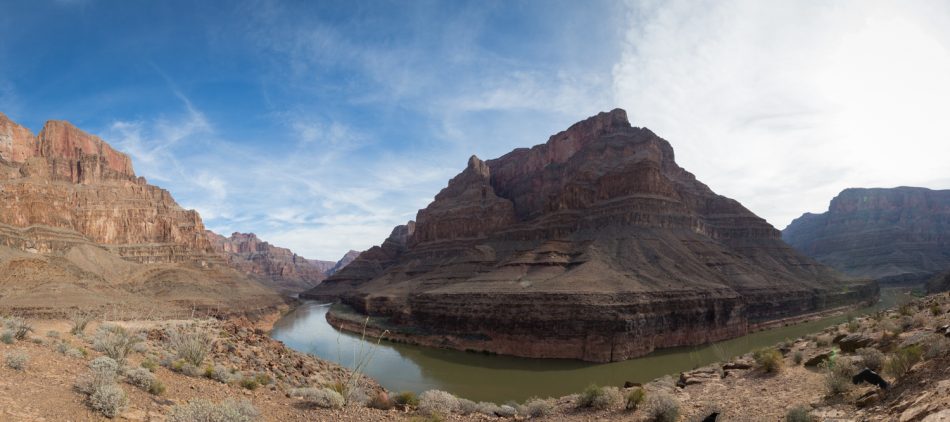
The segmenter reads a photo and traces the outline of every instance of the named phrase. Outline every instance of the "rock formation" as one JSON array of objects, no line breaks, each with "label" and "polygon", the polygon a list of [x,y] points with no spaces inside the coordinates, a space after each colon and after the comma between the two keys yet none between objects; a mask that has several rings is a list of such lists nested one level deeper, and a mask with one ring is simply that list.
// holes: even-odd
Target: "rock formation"
[{"label": "rock formation", "polygon": [[891,189],[846,189],[831,201],[828,211],[822,214],[807,213],[792,222],[783,232],[783,239],[799,251],[843,272],[858,277],[875,278],[883,284],[901,283],[906,284],[924,283],[936,274],[950,267],[950,190],[934,190],[910,187],[900,187]]},{"label": "rock formation", "polygon": [[37,136],[0,113],[0,278],[0,294],[5,306],[39,307],[85,300],[89,304],[121,303],[131,304],[150,296],[192,307],[202,306],[223,309],[248,309],[275,305],[280,300],[272,291],[232,270],[213,250],[197,211],[181,209],[168,192],[135,175],[129,158],[97,137],[83,132],[67,122],[48,121]]},{"label": "rock formation", "polygon": [[933,277],[927,282],[926,287],[928,293],[936,293],[946,291],[950,291],[950,271],[946,271]]},{"label": "rock formation", "polygon": [[[676,164],[671,145],[645,128],[631,127],[623,110],[616,110],[583,120],[538,146],[518,149],[488,162],[473,156],[464,171],[450,181],[430,205],[418,213],[416,221],[396,228],[383,245],[365,251],[351,264],[303,296],[318,299],[339,298],[356,312],[380,317],[400,340],[451,348],[479,350],[520,356],[615,361],[643,355],[657,348],[699,344],[742,335],[769,322],[843,306],[876,301],[878,288],[873,282],[850,280],[786,246],[777,230],[733,200],[717,195]],[[328,314],[331,321],[345,326],[340,311]]]},{"label": "rock formation", "polygon": [[206,229],[206,234],[214,249],[225,257],[231,265],[246,273],[261,277],[283,291],[289,293],[297,293],[316,286],[331,274],[344,267],[355,258],[358,252],[350,251],[338,262],[305,259],[286,248],[278,247],[262,241],[253,233],[234,233],[227,238]]}]

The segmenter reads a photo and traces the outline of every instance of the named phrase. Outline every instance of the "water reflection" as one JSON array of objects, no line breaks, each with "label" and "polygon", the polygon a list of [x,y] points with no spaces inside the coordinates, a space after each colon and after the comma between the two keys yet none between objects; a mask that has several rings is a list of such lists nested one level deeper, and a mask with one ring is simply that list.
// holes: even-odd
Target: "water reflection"
[{"label": "water reflection", "polygon": [[[911,299],[906,291],[883,289],[880,304],[844,315],[760,332],[710,345],[662,350],[641,358],[620,362],[597,364],[571,360],[530,359],[446,350],[385,342],[381,342],[365,372],[392,391],[440,389],[472,400],[502,402],[513,400],[520,401],[532,396],[555,397],[579,391],[589,384],[622,385],[625,381],[644,382],[668,374],[673,374],[776,343],[788,338],[796,338],[845,321],[849,316],[870,313]],[[278,321],[271,335],[294,349],[351,367],[361,348],[365,351],[374,346],[375,339],[362,340],[359,336],[339,332],[328,324],[325,317],[330,305],[308,302]]]}]

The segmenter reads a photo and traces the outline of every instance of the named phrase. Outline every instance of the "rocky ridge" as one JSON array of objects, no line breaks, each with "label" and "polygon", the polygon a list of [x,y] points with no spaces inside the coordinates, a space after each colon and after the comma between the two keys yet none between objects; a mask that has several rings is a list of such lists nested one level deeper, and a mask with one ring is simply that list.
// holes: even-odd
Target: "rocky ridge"
[{"label": "rocky ridge", "polygon": [[776,229],[735,201],[716,194],[675,163],[671,145],[647,129],[630,126],[624,111],[619,109],[583,120],[533,148],[520,148],[492,161],[471,157],[466,168],[409,224],[397,227],[382,245],[368,250],[347,267],[302,296],[322,299],[339,298],[356,312],[381,317],[391,329],[411,333],[405,340],[459,349],[481,350],[521,356],[613,361],[639,356],[658,348],[698,344],[739,336],[768,321],[876,300],[878,287],[872,282],[850,280],[787,247]]},{"label": "rocky ridge", "polygon": [[924,283],[938,273],[950,268],[950,190],[935,190],[911,187],[900,187],[890,189],[876,188],[872,189],[854,188],[844,190],[831,201],[827,212],[820,214],[807,213],[792,222],[783,232],[783,239],[802,253],[852,276],[874,278],[885,284],[901,283],[908,284]]},{"label": "rocky ridge", "polygon": [[271,307],[281,302],[273,292],[234,271],[212,248],[205,234],[202,220],[196,211],[182,209],[168,192],[136,176],[128,156],[114,149],[98,137],[85,133],[65,121],[48,121],[37,136],[0,113],[0,294],[6,306],[36,309],[58,306],[101,306],[107,303],[120,303],[130,306],[158,298],[192,308],[198,306],[224,309]]}]

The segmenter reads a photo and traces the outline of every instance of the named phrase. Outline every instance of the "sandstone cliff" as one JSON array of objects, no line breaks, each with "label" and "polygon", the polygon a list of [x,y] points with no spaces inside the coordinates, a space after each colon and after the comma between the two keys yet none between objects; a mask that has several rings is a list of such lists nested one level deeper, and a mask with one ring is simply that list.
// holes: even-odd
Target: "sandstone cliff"
[{"label": "sandstone cliff", "polygon": [[320,283],[329,275],[352,261],[352,250],[338,262],[306,259],[286,248],[278,247],[262,241],[253,233],[234,233],[229,237],[224,237],[206,229],[206,234],[214,249],[225,256],[229,263],[244,272],[259,276],[286,293],[298,293],[313,287]]},{"label": "sandstone cliff", "polygon": [[450,181],[430,205],[418,213],[416,221],[396,228],[383,245],[364,252],[350,265],[303,296],[320,299],[340,298],[358,312],[383,317],[405,340],[454,348],[480,350],[522,356],[614,361],[642,355],[657,348],[699,344],[741,335],[758,325],[782,318],[876,300],[878,287],[873,282],[844,280],[838,273],[794,251],[783,242],[778,231],[734,200],[717,195],[676,164],[671,145],[645,128],[631,127],[622,109],[589,118],[550,138],[546,144],[518,149],[495,160],[470,159],[466,169]]},{"label": "sandstone cliff", "polygon": [[923,283],[938,273],[950,267],[950,190],[934,190],[910,187],[899,187],[891,189],[846,189],[831,201],[828,211],[822,214],[806,214],[793,221],[783,232],[783,239],[801,252],[850,275],[877,279],[882,283]]},{"label": "sandstone cliff", "polygon": [[272,291],[232,270],[211,248],[200,217],[195,211],[182,209],[166,191],[135,176],[130,159],[97,137],[83,132],[66,122],[49,121],[37,136],[0,113],[0,280],[0,294],[5,306],[36,307],[102,305],[109,303],[133,304],[143,300],[157,307],[156,297],[184,307],[200,307],[223,309],[248,309],[272,306],[280,302]]}]

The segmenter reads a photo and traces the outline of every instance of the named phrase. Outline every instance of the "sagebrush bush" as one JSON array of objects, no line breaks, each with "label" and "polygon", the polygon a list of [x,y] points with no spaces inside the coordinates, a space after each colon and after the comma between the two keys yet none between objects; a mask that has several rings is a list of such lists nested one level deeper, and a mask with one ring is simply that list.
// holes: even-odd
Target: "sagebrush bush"
[{"label": "sagebrush bush", "polygon": [[145,369],[149,371],[154,373],[157,369],[158,367],[158,363],[153,360],[154,359],[148,358],[141,362],[140,366]]},{"label": "sagebrush bush", "polygon": [[625,407],[628,410],[634,411],[638,409],[644,401],[645,397],[645,389],[637,387],[630,391],[626,394]]},{"label": "sagebrush bush", "polygon": [[71,326],[70,333],[74,335],[82,335],[85,331],[88,324],[92,322],[95,318],[93,314],[84,312],[77,311],[70,314],[70,318]]},{"label": "sagebrush bush", "polygon": [[298,388],[290,391],[290,396],[299,397],[310,404],[323,408],[334,409],[342,408],[345,404],[344,397],[339,393],[329,388]]},{"label": "sagebrush bush", "polygon": [[136,344],[142,341],[141,337],[121,326],[111,324],[107,324],[99,327],[93,339],[93,348],[118,362],[124,362],[125,359],[133,349]]},{"label": "sagebrush bush", "polygon": [[254,422],[260,418],[260,412],[247,400],[237,401],[233,399],[228,399],[217,404],[203,399],[196,399],[187,403],[173,406],[168,415],[168,422]]},{"label": "sagebrush bush", "polygon": [[458,410],[459,406],[459,400],[453,394],[439,390],[429,390],[420,394],[417,408],[421,413],[429,415],[448,415]]},{"label": "sagebrush bush", "polygon": [[476,406],[476,411],[477,413],[493,417],[497,415],[497,411],[498,413],[500,407],[496,404],[491,402],[478,402]]},{"label": "sagebrush bush", "polygon": [[182,359],[191,364],[197,367],[202,366],[205,358],[210,351],[214,341],[214,337],[211,332],[196,325],[190,325],[177,327],[169,330],[169,339],[168,343],[170,347],[176,354],[177,358]]},{"label": "sagebrush bush", "polygon": [[872,347],[858,348],[856,352],[862,359],[865,366],[870,369],[875,371],[879,371],[882,369],[885,359],[884,353],[877,349]]},{"label": "sagebrush bush", "polygon": [[46,334],[47,337],[55,339],[59,339],[61,337],[61,333],[59,331],[53,330],[49,330]]},{"label": "sagebrush bush", "polygon": [[800,365],[803,361],[804,357],[804,352],[800,350],[798,350],[793,353],[793,361],[796,365]]},{"label": "sagebrush bush", "polygon": [[128,399],[124,390],[118,384],[114,383],[104,384],[97,386],[87,400],[92,409],[98,411],[108,418],[113,418],[119,415],[128,403]]},{"label": "sagebrush bush", "polygon": [[22,318],[18,317],[9,317],[4,320],[4,325],[7,331],[10,331],[16,340],[24,340],[33,330],[32,325]]},{"label": "sagebrush bush", "polygon": [[525,413],[530,417],[542,417],[551,415],[554,411],[554,407],[553,400],[549,399],[531,398],[525,402]]},{"label": "sagebrush bush", "polygon": [[231,380],[232,376],[232,372],[226,367],[221,365],[210,365],[205,368],[204,377],[218,381],[222,383],[227,383]]},{"label": "sagebrush bush", "polygon": [[832,337],[828,335],[820,335],[815,338],[816,346],[819,347],[826,347],[830,345],[832,340]]},{"label": "sagebrush bush", "polygon": [[462,398],[458,398],[459,403],[458,412],[463,415],[468,415],[477,412],[477,404],[473,401]]},{"label": "sagebrush bush", "polygon": [[667,393],[661,392],[654,392],[649,395],[646,401],[645,410],[649,420],[655,422],[675,422],[679,418],[680,412],[680,404],[675,398]]},{"label": "sagebrush bush", "polygon": [[923,344],[924,352],[924,358],[931,359],[947,354],[950,350],[950,339],[947,338],[941,335],[934,334],[927,337]]},{"label": "sagebrush bush", "polygon": [[12,369],[19,371],[25,370],[29,360],[29,356],[25,353],[21,352],[13,352],[6,354],[5,359],[6,366]]},{"label": "sagebrush bush", "polygon": [[846,329],[848,330],[846,331],[853,333],[857,332],[860,328],[860,323],[856,320],[853,318],[849,318]]},{"label": "sagebrush bush", "polygon": [[104,385],[115,383],[119,367],[118,363],[114,359],[103,356],[92,360],[89,364],[90,371],[79,378],[75,386],[77,390],[84,394],[91,395],[99,388]]},{"label": "sagebrush bush", "polygon": [[514,418],[518,413],[516,408],[508,404],[499,406],[495,413],[498,416],[504,418]]},{"label": "sagebrush bush", "polygon": [[156,377],[151,372],[144,368],[135,368],[128,371],[124,374],[128,383],[147,391],[150,389],[151,385],[157,381]]},{"label": "sagebrush bush", "polygon": [[824,383],[827,393],[832,396],[843,394],[851,389],[853,385],[851,379],[855,372],[853,366],[841,361],[825,361],[819,365],[824,372]]},{"label": "sagebrush bush", "polygon": [[9,330],[4,330],[0,335],[0,342],[2,342],[5,344],[11,344],[15,343],[16,340],[13,332]]},{"label": "sagebrush bush", "polygon": [[920,361],[924,349],[919,345],[913,345],[895,351],[887,360],[884,367],[885,372],[896,378],[904,376],[911,368],[915,364]]},{"label": "sagebrush bush", "polygon": [[767,373],[775,373],[780,371],[784,363],[782,354],[776,348],[766,348],[755,351],[753,357],[758,366]]},{"label": "sagebrush bush", "polygon": [[404,391],[395,396],[393,400],[396,405],[404,409],[413,409],[417,407],[419,403],[418,397],[414,392],[408,391]]},{"label": "sagebrush bush", "polygon": [[592,384],[585,389],[582,393],[578,395],[575,402],[575,406],[579,408],[594,408],[600,410],[604,410],[620,404],[624,399],[619,390],[614,387],[601,387]]},{"label": "sagebrush bush", "polygon": [[785,417],[786,422],[812,422],[816,419],[810,415],[810,409],[804,406],[797,406],[788,410]]}]

